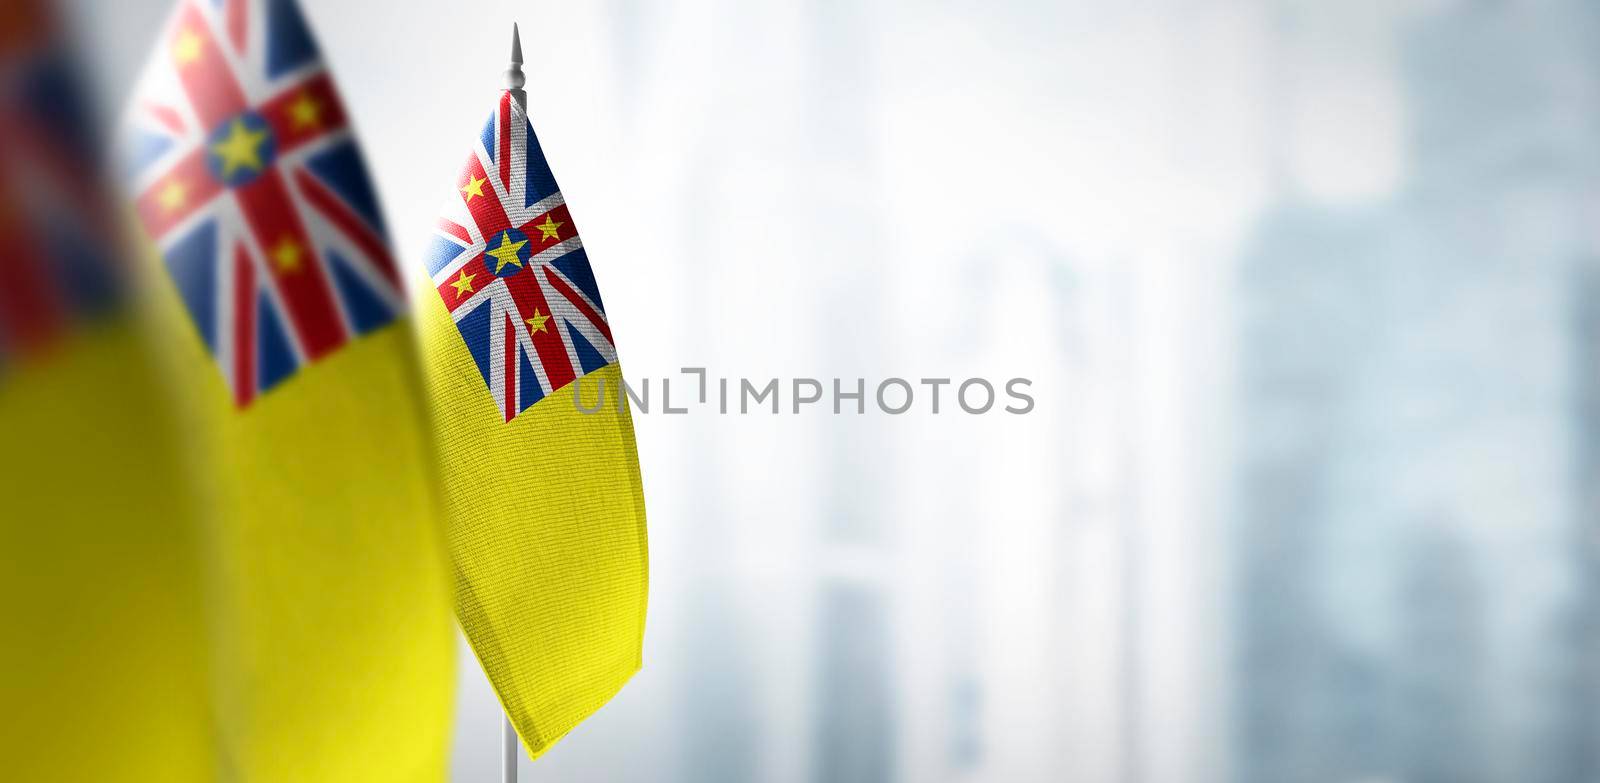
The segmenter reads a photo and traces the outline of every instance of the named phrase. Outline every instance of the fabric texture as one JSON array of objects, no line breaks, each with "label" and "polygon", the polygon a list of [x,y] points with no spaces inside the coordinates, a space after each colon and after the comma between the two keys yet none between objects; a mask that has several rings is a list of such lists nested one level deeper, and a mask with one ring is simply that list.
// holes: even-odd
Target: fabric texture
[{"label": "fabric texture", "polygon": [[456,672],[450,594],[438,495],[413,341],[402,319],[405,302],[372,187],[334,85],[305,20],[292,0],[182,1],[162,34],[134,100],[128,129],[133,210],[153,248],[144,286],[170,376],[186,400],[194,458],[209,491],[216,701],[227,779],[245,781],[440,781],[446,777]]},{"label": "fabric texture", "polygon": [[[648,553],[644,501],[633,428],[609,324],[581,241],[527,118],[508,92],[478,138],[435,235],[418,306],[427,388],[441,464],[457,613],[466,635],[530,756],[537,757],[612,698],[640,666],[648,588]],[[589,410],[582,413],[574,398],[580,389]]]}]

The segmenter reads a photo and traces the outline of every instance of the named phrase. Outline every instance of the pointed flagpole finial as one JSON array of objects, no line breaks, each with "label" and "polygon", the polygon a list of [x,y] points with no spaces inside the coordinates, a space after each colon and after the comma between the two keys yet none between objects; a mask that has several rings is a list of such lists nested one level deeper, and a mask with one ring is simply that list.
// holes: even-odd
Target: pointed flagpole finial
[{"label": "pointed flagpole finial", "polygon": [[514,22],[512,49],[509,69],[505,72],[507,87],[513,97],[526,113],[527,105],[527,96],[524,88],[526,81],[522,68],[524,62],[520,37],[519,27]]}]

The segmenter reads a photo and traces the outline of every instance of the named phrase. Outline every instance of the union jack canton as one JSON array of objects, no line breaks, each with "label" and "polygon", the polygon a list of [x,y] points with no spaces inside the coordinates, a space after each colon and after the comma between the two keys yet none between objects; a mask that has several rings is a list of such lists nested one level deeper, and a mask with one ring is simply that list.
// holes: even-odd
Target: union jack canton
[{"label": "union jack canton", "polygon": [[506,421],[576,380],[616,361],[615,345],[591,267],[565,202],[523,108],[506,91],[468,158],[424,261],[429,274]]},{"label": "union jack canton", "polygon": [[183,0],[166,30],[134,103],[129,154],[138,217],[161,253],[173,283],[240,408],[360,336],[393,322],[403,310],[402,288],[373,189],[339,97],[308,26],[293,0]]},{"label": "union jack canton", "polygon": [[97,139],[72,58],[54,15],[54,5],[46,0],[7,0],[6,11],[0,11],[0,246],[6,250],[0,256],[0,375],[9,367],[44,353],[80,323],[115,311],[122,301],[122,260],[115,252],[113,211],[101,187]]}]

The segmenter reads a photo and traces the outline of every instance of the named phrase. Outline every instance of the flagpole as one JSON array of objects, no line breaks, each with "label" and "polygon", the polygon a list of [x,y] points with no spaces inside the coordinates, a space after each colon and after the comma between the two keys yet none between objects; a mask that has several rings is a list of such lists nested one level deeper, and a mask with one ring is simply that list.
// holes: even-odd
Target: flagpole
[{"label": "flagpole", "polygon": [[[520,739],[508,715],[503,715],[501,742],[501,783],[518,783],[519,772],[518,767]],[[524,61],[518,27],[514,22],[512,48],[509,67],[505,73],[506,88],[525,113],[527,109],[527,95],[524,89],[526,81],[522,68]]]},{"label": "flagpole", "polygon": [[501,758],[502,783],[518,783],[519,738],[508,716],[503,717],[501,743]]},{"label": "flagpole", "polygon": [[514,22],[512,49],[510,65],[505,74],[507,88],[525,113],[527,109],[527,95],[524,88],[526,81],[522,68],[524,62],[518,26]]}]

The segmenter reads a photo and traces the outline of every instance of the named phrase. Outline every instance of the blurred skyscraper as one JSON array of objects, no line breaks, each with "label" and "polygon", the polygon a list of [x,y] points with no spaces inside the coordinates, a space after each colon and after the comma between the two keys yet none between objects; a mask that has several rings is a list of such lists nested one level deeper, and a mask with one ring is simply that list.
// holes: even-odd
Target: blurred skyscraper
[{"label": "blurred skyscraper", "polygon": [[1592,258],[1578,284],[1573,287],[1576,337],[1572,359],[1575,365],[1577,433],[1575,480],[1578,488],[1570,537],[1571,562],[1576,574],[1572,602],[1552,642],[1569,654],[1556,683],[1564,709],[1559,714],[1569,727],[1565,753],[1557,758],[1575,779],[1600,780],[1600,565],[1600,266]]},{"label": "blurred skyscraper", "polygon": [[1371,203],[1334,208],[1311,203],[1290,186],[1259,226],[1240,267],[1236,536],[1235,767],[1243,781],[1590,781],[1591,710],[1573,710],[1573,702],[1592,698],[1593,619],[1595,580],[1573,532],[1593,525],[1586,469],[1596,435],[1584,404],[1595,336],[1575,314],[1594,253],[1600,34],[1586,2],[1457,2],[1424,12],[1399,36],[1410,164],[1397,194]]},{"label": "blurred skyscraper", "polygon": [[[899,465],[874,418],[832,431],[820,450],[822,485],[818,518],[821,553],[815,633],[817,642],[810,777],[817,783],[873,783],[897,780],[898,726],[894,673],[893,558],[897,547],[888,505]],[[873,131],[879,123],[876,85],[880,79],[876,45],[881,36],[874,8],[847,0],[811,0],[800,5],[809,45],[805,55],[809,89],[801,95],[814,169],[802,187],[815,194],[815,226],[829,225],[829,238],[869,257],[883,254],[875,205],[881,189],[879,158]],[[818,275],[825,316],[818,340],[834,347],[825,365],[840,386],[823,391],[846,417],[872,404],[870,388],[853,386],[851,379],[869,377],[886,364],[886,325],[876,302],[883,285],[880,265],[838,265]],[[840,390],[866,392],[862,401],[833,401]]]},{"label": "blurred skyscraper", "polygon": [[1410,783],[1473,783],[1490,780],[1485,714],[1493,707],[1477,685],[1485,681],[1488,647],[1484,626],[1485,584],[1474,553],[1467,547],[1449,519],[1424,519],[1398,545],[1405,551],[1398,607],[1404,617],[1397,652],[1394,701],[1401,706],[1395,740],[1402,749],[1397,755],[1399,778]]}]

